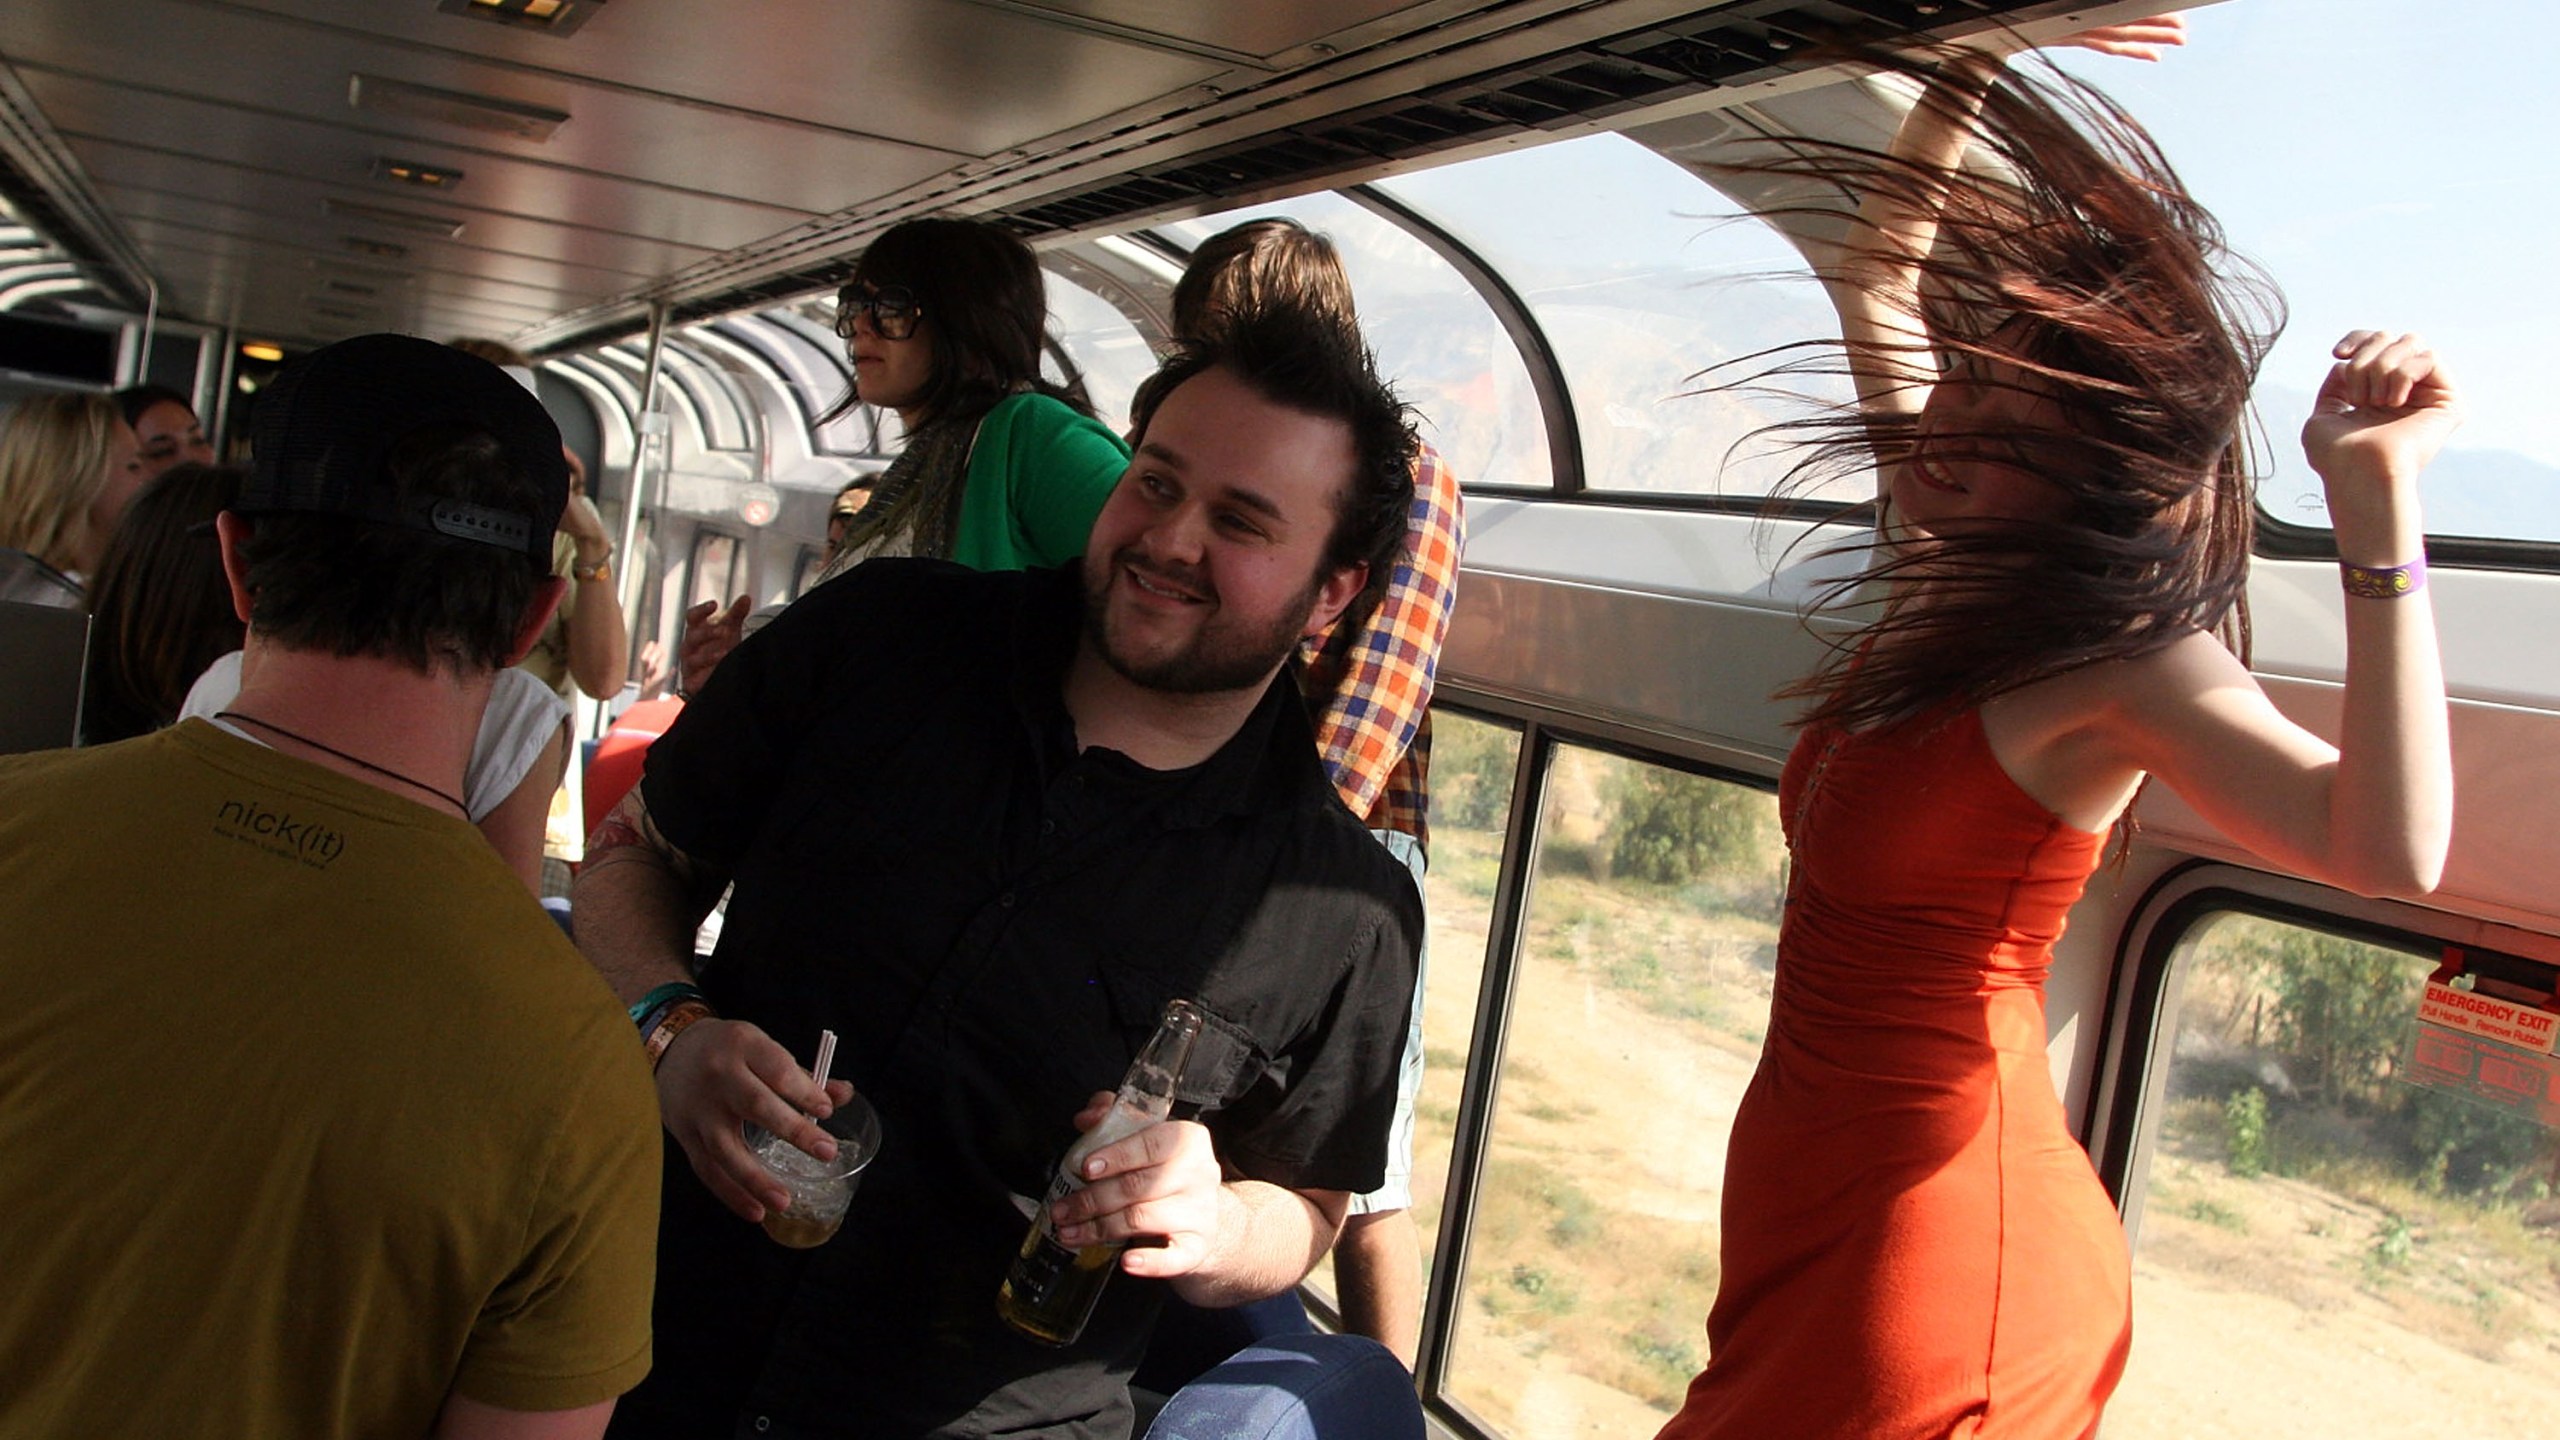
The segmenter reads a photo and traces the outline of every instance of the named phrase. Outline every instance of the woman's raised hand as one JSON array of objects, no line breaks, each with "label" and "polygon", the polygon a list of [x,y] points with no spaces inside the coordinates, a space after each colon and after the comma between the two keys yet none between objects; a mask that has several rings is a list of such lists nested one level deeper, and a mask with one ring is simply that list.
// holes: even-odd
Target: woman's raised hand
[{"label": "woman's raised hand", "polygon": [[2117,24],[2094,27],[2053,41],[2045,42],[2047,48],[2077,47],[2112,56],[2155,62],[2161,59],[2166,49],[2185,45],[2186,25],[2183,15],[2168,14]]},{"label": "woman's raised hand", "polygon": [[[2332,524],[2344,557],[2356,563],[2401,564],[2411,557],[2419,542],[2415,481],[2462,419],[2457,389],[2447,365],[2416,336],[2358,329],[2332,347],[2333,363],[2301,433],[2308,463],[2323,477]],[[2378,561],[2347,553],[2377,547],[2384,553]]]}]

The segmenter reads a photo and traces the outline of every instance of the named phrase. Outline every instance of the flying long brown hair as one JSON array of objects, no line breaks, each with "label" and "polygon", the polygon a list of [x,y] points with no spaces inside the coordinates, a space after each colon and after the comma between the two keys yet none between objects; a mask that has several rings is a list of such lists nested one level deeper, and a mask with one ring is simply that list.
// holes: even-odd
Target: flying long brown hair
[{"label": "flying long brown hair", "polygon": [[[2217,633],[2245,660],[2248,642],[2244,589],[2254,524],[2246,409],[2256,370],[2281,324],[2281,300],[2256,270],[2228,252],[2219,224],[2186,190],[2154,142],[2126,112],[2095,89],[2042,66],[1992,82],[1974,126],[1977,162],[1952,173],[1855,146],[1791,136],[1764,136],[1736,168],[1827,198],[1763,211],[1838,226],[1838,196],[1882,195],[1940,220],[1935,248],[1920,264],[1916,320],[1934,357],[1899,344],[1853,360],[1935,374],[1944,360],[2050,402],[2059,425],[1951,430],[1913,414],[1845,408],[1772,428],[1798,452],[1785,494],[1916,456],[2013,464],[2051,481],[2067,502],[2058,520],[2000,522],[1915,541],[1886,532],[1861,546],[1870,563],[1824,596],[1825,606],[1876,607],[1815,674],[1780,693],[1815,701],[1805,720],[1860,728],[1985,699],[2090,663],[2144,653],[2196,628]],[[1840,345],[1818,352],[1795,346],[1743,358],[1755,382],[1843,369]],[[1925,83],[1954,53],[1860,59]],[[1878,603],[1861,591],[1873,579],[1925,581]],[[1926,89],[1920,104],[1949,103]]]}]

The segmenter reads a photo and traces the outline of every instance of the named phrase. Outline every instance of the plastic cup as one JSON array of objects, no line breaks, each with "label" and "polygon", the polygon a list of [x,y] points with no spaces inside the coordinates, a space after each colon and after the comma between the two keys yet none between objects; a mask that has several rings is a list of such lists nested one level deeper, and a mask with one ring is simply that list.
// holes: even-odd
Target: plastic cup
[{"label": "plastic cup", "polygon": [[750,1123],[743,1128],[748,1147],[768,1172],[783,1183],[791,1198],[781,1210],[768,1210],[762,1223],[770,1238],[792,1248],[812,1248],[825,1243],[839,1229],[863,1170],[878,1153],[882,1133],[874,1108],[858,1094],[841,1103],[819,1125],[837,1141],[838,1153],[834,1161],[820,1161],[784,1139]]}]

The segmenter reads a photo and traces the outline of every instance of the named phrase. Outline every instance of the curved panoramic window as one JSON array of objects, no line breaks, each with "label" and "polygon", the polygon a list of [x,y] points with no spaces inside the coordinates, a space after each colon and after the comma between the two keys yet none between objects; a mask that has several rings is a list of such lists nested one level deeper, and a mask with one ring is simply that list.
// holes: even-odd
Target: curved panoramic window
[{"label": "curved panoramic window", "polygon": [[1109,301],[1050,270],[1043,270],[1054,337],[1081,370],[1086,389],[1103,423],[1118,431],[1126,431],[1130,399],[1138,383],[1154,370],[1157,358],[1133,324]]},{"label": "curved panoramic window", "polygon": [[1736,443],[1761,426],[1804,413],[1803,409],[1700,381],[1700,371],[1777,345],[1838,337],[1838,321],[1791,245],[1679,166],[1619,135],[1600,135],[1497,155],[1376,183],[1377,188],[1448,229],[1485,257],[1524,298],[1563,365],[1581,435],[1585,484],[1593,491],[1762,497],[1782,470],[1759,445],[1729,456]]},{"label": "curved panoramic window", "polygon": [[1328,236],[1339,249],[1354,288],[1362,327],[1383,371],[1423,418],[1422,437],[1436,447],[1463,483],[1547,486],[1552,476],[1541,415],[1519,350],[1484,301],[1453,268],[1415,237],[1338,194],[1324,193],[1161,227],[1186,249],[1238,222],[1269,215],[1287,215]]},{"label": "curved panoramic window", "polygon": [[[2421,485],[2428,531],[2435,535],[2560,543],[2560,410],[2548,404],[2541,279],[2517,262],[2519,240],[2560,231],[2560,190],[2533,181],[2560,137],[2560,113],[2544,99],[2549,55],[2560,43],[2560,7],[2472,1],[2362,0],[2350,25],[2319,0],[2256,0],[2189,13],[2190,44],[2157,66],[2128,66],[2058,51],[2061,64],[2114,94],[2153,132],[2189,187],[2222,222],[2234,247],[2263,266],[2286,297],[2291,320],[2263,369],[2256,396],[2268,439],[2260,501],[2266,518],[2326,538],[2327,512],[2296,438],[2337,337],[2359,326],[2418,330],[2457,367],[2469,413]],[[2388,126],[2338,126],[2336,116],[2361,102],[2365,77],[2389,75],[2394,97]]]}]

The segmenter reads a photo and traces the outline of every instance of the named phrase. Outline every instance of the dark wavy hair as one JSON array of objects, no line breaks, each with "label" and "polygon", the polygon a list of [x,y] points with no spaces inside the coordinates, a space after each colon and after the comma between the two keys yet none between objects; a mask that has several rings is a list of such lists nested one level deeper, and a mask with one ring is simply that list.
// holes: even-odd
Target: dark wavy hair
[{"label": "dark wavy hair", "polygon": [[[548,564],[523,553],[473,541],[332,515],[285,512],[259,515],[238,547],[252,598],[251,630],[286,647],[347,657],[369,655],[395,659],[428,673],[448,665],[465,670],[503,667]],[[441,424],[422,427],[393,444],[384,462],[399,496],[447,499],[523,514],[540,514],[555,501],[538,481],[512,465],[497,440],[475,427]]]},{"label": "dark wavy hair", "polygon": [[[1810,677],[1780,693],[1814,701],[1804,720],[1856,728],[1899,720],[1948,704],[1972,704],[2093,662],[2145,653],[2196,629],[2216,633],[2245,660],[2249,641],[2244,589],[2254,527],[2248,400],[2258,367],[2282,324],[2282,301],[2260,272],[2228,251],[2219,223],[2187,191],[2154,142],[2128,113],[2096,89],[2039,64],[1991,82],[1975,125],[1976,162],[1952,174],[1870,149],[1795,136],[1763,136],[1733,168],[1820,198],[1763,209],[1763,215],[1837,229],[1840,197],[1880,196],[1940,217],[1936,245],[1921,263],[1916,315],[1925,342],[1849,359],[1936,375],[1948,360],[2052,404],[2058,426],[1952,431],[1907,413],[1844,409],[1771,428],[1799,452],[1783,496],[1918,457],[1999,462],[2027,469],[2058,487],[2066,503],[2059,519],[2010,521],[1919,540],[1887,532],[1863,546],[1870,563],[1824,595],[1826,607],[1867,607],[1857,592],[1870,579],[1926,579],[1928,604],[1887,602]],[[1844,369],[1840,346],[1789,346],[1730,362],[1757,370],[1745,385]],[[1872,68],[1927,83],[1961,51],[1857,57]]]},{"label": "dark wavy hair", "polygon": [[[1094,412],[1080,375],[1062,353],[1046,346],[1047,307],[1042,274],[1034,253],[1022,240],[991,222],[936,216],[904,222],[883,233],[862,252],[846,292],[863,285],[907,287],[917,298],[920,334],[931,337],[932,367],[919,407],[930,420],[975,415],[1020,389],[1051,395],[1090,418]],[[821,424],[840,418],[858,403],[858,392],[849,384],[846,393],[818,419]],[[1054,384],[1040,374],[1044,352],[1055,358],[1068,380]]]},{"label": "dark wavy hair", "polygon": [[1373,357],[1357,336],[1320,311],[1280,307],[1233,317],[1200,338],[1181,344],[1133,396],[1132,435],[1140,445],[1160,404],[1183,383],[1212,369],[1225,369],[1266,400],[1294,411],[1343,423],[1351,433],[1355,468],[1341,489],[1322,565],[1329,571],[1366,563],[1367,583],[1344,612],[1343,622],[1355,626],[1386,590],[1405,534],[1414,491],[1413,472],[1419,444],[1411,411],[1378,375]]},{"label": "dark wavy hair", "polygon": [[245,475],[236,468],[180,463],[149,482],[133,499],[108,542],[89,588],[92,617],[81,721],[83,744],[99,744],[147,733],[173,723],[193,682],[214,660],[243,645],[244,627],[235,612],[210,522],[238,500]]}]

